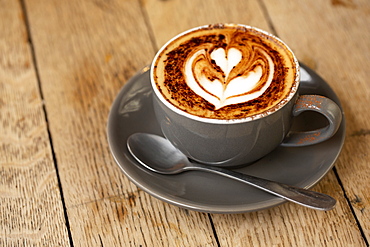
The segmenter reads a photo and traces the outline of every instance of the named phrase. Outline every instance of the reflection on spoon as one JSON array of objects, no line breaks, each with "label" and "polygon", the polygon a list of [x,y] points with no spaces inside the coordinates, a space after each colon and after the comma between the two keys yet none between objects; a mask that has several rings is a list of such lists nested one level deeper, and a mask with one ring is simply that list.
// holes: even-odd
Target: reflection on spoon
[{"label": "reflection on spoon", "polygon": [[141,133],[137,133],[132,135],[128,138],[127,145],[130,152],[139,163],[151,171],[163,174],[176,174],[190,170],[197,170],[215,173],[238,181],[243,182],[272,194],[290,201],[313,209],[322,210],[330,210],[335,206],[336,200],[328,195],[308,190],[279,183],[233,171],[217,167],[203,165],[198,163],[190,162],[186,156],[177,149],[166,139],[156,135]]}]

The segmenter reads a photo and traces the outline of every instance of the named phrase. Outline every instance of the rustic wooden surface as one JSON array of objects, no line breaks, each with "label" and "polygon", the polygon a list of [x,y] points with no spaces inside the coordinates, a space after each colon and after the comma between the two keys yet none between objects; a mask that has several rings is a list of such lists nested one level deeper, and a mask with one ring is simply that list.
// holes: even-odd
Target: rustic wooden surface
[{"label": "rustic wooden surface", "polygon": [[[370,172],[370,112],[368,108],[370,101],[369,77],[370,47],[370,2],[366,0],[326,0],[320,1],[228,0],[166,0],[83,0],[79,1],[39,0],[0,0],[0,246],[346,246],[369,246],[370,234],[369,190]],[[333,170],[313,189],[333,196],[339,201],[334,211],[318,212],[289,203],[270,209],[251,213],[228,215],[193,212],[163,203],[140,190],[122,174],[110,154],[106,136],[107,118],[111,104],[122,86],[142,67],[150,62],[158,48],[176,34],[192,27],[215,22],[230,22],[247,24],[270,31],[286,41],[300,60],[320,74],[331,86],[341,99],[347,122],[346,142]]]}]

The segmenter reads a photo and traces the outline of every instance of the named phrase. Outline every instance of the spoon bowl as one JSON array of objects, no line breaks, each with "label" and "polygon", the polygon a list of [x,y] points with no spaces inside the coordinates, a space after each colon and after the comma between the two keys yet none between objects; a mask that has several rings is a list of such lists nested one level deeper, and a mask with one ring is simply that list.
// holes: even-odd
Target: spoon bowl
[{"label": "spoon bowl", "polygon": [[140,164],[146,168],[154,172],[162,174],[169,174],[167,175],[182,173],[186,168],[192,164],[189,161],[186,156],[176,149],[168,140],[156,135],[146,134],[141,133],[137,133],[130,136],[127,142],[129,151]]},{"label": "spoon bowl", "polygon": [[144,167],[154,172],[167,175],[176,174],[190,170],[198,170],[215,173],[250,185],[292,202],[314,209],[321,210],[329,210],[335,207],[336,201],[335,199],[325,194],[272,181],[225,169],[219,167],[209,166],[189,161],[189,159],[175,147],[165,138],[155,135],[143,133],[135,133],[128,138],[127,145],[129,151],[136,160]]}]

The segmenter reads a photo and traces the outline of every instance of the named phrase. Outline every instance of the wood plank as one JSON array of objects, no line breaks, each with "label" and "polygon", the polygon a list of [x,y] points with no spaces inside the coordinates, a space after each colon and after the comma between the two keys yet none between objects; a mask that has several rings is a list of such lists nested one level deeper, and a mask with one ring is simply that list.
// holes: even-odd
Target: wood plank
[{"label": "wood plank", "polygon": [[114,162],[109,151],[106,135],[106,128],[108,113],[115,96],[130,77],[139,69],[151,61],[154,51],[139,2],[135,0],[90,1],[26,0],[30,21],[31,29],[47,112],[70,223],[73,242],[75,246],[181,246],[217,246],[207,214],[190,212],[163,203],[149,196],[128,181]]},{"label": "wood plank", "polygon": [[44,113],[30,47],[22,9],[19,1],[0,0],[0,133],[0,246],[68,246],[69,241],[59,187],[51,150]]},{"label": "wood plank", "polygon": [[[279,35],[290,44],[301,60],[315,69],[333,88],[338,93],[343,105],[347,122],[347,131],[346,140],[342,154],[336,165],[337,170],[347,196],[354,210],[368,241],[370,240],[370,199],[369,190],[370,172],[368,168],[370,161],[370,112],[368,108],[370,101],[370,92],[368,78],[370,71],[369,65],[370,59],[370,2],[366,0],[341,1],[323,1],[318,4],[308,1],[296,1],[292,3],[287,1],[278,4],[273,1],[266,1],[266,5]],[[297,40],[296,36],[305,37]]]},{"label": "wood plank", "polygon": [[[319,212],[303,208],[292,204],[288,204],[272,209],[254,213],[234,215],[212,215],[212,217],[221,246],[243,246],[247,244],[253,246],[315,246],[315,243],[325,243],[329,246],[364,246],[365,244],[357,225],[334,173],[330,172],[328,176],[313,189],[335,196],[339,202],[335,210],[328,212]],[[241,23],[259,27],[268,31],[274,32],[269,26],[264,11],[265,7],[256,1],[246,1],[232,0],[226,5],[221,1],[162,1],[148,0],[143,2],[153,31],[153,35],[159,47],[171,37],[189,28],[210,23],[225,22]],[[299,3],[283,3],[270,1],[267,5],[267,10],[271,12],[273,24],[279,35],[296,49],[298,57],[310,66],[315,65],[315,57],[321,49],[314,53],[301,44],[309,45],[304,36],[310,33],[312,27],[308,25],[305,29],[300,29],[299,35],[305,38],[299,39],[295,33],[307,18],[313,22],[317,20],[308,18],[303,13],[308,10],[301,7],[299,12],[289,15],[289,11],[293,12]],[[212,9],[214,6],[226,6],[223,8]],[[314,40],[314,35],[312,35],[311,45]],[[336,75],[332,69],[331,76]],[[321,4],[315,3],[319,9]],[[269,227],[261,228],[261,224]],[[304,51],[306,56],[301,56]],[[316,24],[321,25],[321,21]],[[317,65],[312,67],[316,69]]]},{"label": "wood plank", "polygon": [[212,235],[212,230],[208,223],[208,214],[187,211],[164,203],[150,196],[142,190],[138,190],[134,185],[129,184],[125,189],[126,193],[85,203],[82,205],[77,205],[71,208],[69,216],[78,220],[85,219],[76,228],[76,223],[72,228],[74,239],[78,246],[187,246],[218,246]]}]

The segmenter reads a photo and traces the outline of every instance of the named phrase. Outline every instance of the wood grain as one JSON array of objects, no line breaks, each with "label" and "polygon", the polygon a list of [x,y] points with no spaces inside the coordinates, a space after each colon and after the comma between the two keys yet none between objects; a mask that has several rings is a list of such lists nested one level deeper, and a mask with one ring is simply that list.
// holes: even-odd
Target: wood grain
[{"label": "wood grain", "polygon": [[[368,246],[370,237],[369,210],[370,116],[368,109],[370,94],[368,83],[370,53],[370,2],[366,0],[304,0],[298,1],[246,0],[84,0],[78,1],[38,0],[0,1],[0,246],[242,246]],[[122,86],[141,68],[150,63],[155,53],[168,39],[189,28],[216,22],[241,23],[258,27],[276,34],[290,46],[300,60],[320,74],[331,86],[340,97],[347,121],[346,143],[334,169],[312,189],[334,196],[338,201],[336,209],[326,212],[315,211],[289,203],[263,211],[235,215],[209,214],[188,211],[162,202],[141,191],[123,175],[110,154],[106,134],[107,117],[113,101]]]},{"label": "wood grain", "polygon": [[106,137],[106,127],[109,110],[114,98],[126,81],[142,67],[150,62],[154,54],[153,46],[142,14],[142,10],[138,1],[44,1],[30,0],[26,2],[35,49],[50,127],[64,194],[74,246],[182,246],[217,246],[207,214],[190,212],[169,206],[140,191],[123,175],[110,154]]},{"label": "wood grain", "polygon": [[23,15],[21,5],[16,1],[0,1],[0,134],[0,246],[67,246],[69,242],[57,176],[54,164],[40,95]]}]

